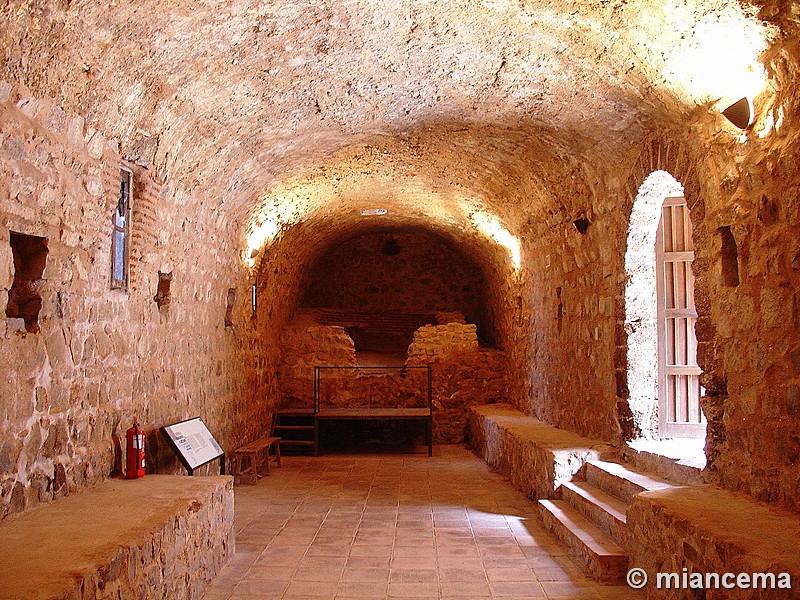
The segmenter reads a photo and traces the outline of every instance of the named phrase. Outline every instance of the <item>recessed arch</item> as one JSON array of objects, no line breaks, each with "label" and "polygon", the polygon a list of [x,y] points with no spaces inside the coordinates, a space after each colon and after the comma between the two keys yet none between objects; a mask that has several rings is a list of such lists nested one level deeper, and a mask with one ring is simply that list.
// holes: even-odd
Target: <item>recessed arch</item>
[{"label": "recessed arch", "polygon": [[484,269],[472,255],[450,240],[421,228],[393,227],[364,232],[329,247],[307,270],[301,278],[300,307],[307,309],[328,309],[386,314],[422,314],[450,313],[457,314],[476,326],[479,339],[487,345],[493,345],[495,337],[492,324],[488,322],[483,289],[487,282]]},{"label": "recessed arch", "polygon": [[[266,251],[258,255],[253,271],[260,297],[268,287],[270,291],[259,305],[259,310],[279,318],[271,324],[279,329],[303,304],[304,289],[309,274],[336,248],[349,240],[372,235],[384,235],[389,232],[427,236],[438,241],[469,262],[479,274],[482,285],[480,292],[485,312],[481,319],[491,345],[503,346],[510,334],[502,326],[506,321],[501,314],[507,310],[505,287],[508,277],[514,274],[513,265],[506,248],[491,238],[477,233],[470,236],[462,236],[459,227],[435,222],[412,215],[387,215],[376,219],[355,216],[359,213],[349,209],[334,211],[322,217],[312,218],[287,228]],[[282,281],[282,290],[277,292],[274,286],[277,280]]]},{"label": "recessed arch", "polygon": [[[665,290],[663,283],[673,265],[679,264],[683,272],[682,284],[686,297],[686,306],[693,309],[693,279],[688,251],[682,263],[665,262],[663,249],[670,245],[660,239],[671,226],[667,219],[676,209],[681,211],[680,237],[688,244],[683,250],[691,249],[691,225],[686,204],[683,199],[683,187],[670,173],[658,169],[646,177],[639,190],[633,204],[628,231],[625,258],[625,328],[627,335],[627,374],[629,397],[628,403],[633,417],[635,434],[647,438],[659,438],[675,433],[676,429],[667,425],[677,418],[667,409],[668,383],[685,378],[666,374],[676,369],[673,364],[696,364],[696,341],[694,335],[694,319],[683,316],[678,320],[670,316],[670,283]],[[675,338],[676,323],[684,324],[683,360],[676,359]],[[689,386],[695,385],[699,389],[695,374],[689,378]],[[677,207],[665,208],[669,204]]]}]

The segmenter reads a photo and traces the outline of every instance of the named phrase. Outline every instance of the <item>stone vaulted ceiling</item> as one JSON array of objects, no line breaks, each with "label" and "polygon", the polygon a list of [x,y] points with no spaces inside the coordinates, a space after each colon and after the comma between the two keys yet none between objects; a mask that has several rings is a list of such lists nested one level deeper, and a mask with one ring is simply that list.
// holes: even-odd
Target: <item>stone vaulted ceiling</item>
[{"label": "stone vaulted ceiling", "polygon": [[304,221],[355,223],[359,208],[386,207],[392,224],[417,223],[455,235],[469,228],[472,214],[503,215],[502,223],[513,231],[556,198],[580,193],[589,179],[587,164],[615,165],[648,132],[685,119],[690,113],[739,94],[739,89],[722,89],[737,78],[721,77],[720,57],[730,58],[740,70],[758,76],[756,59],[772,35],[745,3],[716,0],[487,0],[483,1],[339,0],[297,2],[153,0],[131,2],[55,1],[9,1],[0,9],[3,73],[86,117],[87,124],[119,140],[124,155],[153,164],[163,179],[180,183],[180,194],[201,196],[244,228],[268,223],[252,244],[268,241],[281,227]]}]

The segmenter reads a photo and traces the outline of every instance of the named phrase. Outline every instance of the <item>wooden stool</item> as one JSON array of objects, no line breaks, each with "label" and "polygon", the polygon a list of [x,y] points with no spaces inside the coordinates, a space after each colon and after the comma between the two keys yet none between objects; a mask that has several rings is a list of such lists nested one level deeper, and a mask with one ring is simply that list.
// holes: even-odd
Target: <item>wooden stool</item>
[{"label": "wooden stool", "polygon": [[[279,468],[281,464],[280,449],[280,437],[264,437],[249,443],[235,450],[233,457],[233,475],[241,480],[246,476],[249,476],[250,483],[255,484],[261,475],[260,470],[264,468],[266,476],[270,474],[270,462],[274,462]],[[272,447],[274,454],[269,453]]]}]

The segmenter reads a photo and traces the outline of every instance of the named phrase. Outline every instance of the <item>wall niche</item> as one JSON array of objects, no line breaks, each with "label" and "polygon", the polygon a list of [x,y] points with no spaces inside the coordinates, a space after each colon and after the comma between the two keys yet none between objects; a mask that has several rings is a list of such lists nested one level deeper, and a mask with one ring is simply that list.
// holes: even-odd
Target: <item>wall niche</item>
[{"label": "wall niche", "polygon": [[8,295],[6,314],[7,318],[20,318],[24,320],[26,330],[30,333],[37,333],[39,329],[39,315],[42,305],[41,291],[45,282],[43,277],[48,251],[48,238],[19,233],[11,231],[10,236],[10,245],[12,249],[15,273],[13,283]]},{"label": "wall niche", "polygon": [[158,281],[157,292],[153,299],[156,303],[160,314],[163,320],[169,316],[169,312],[171,301],[171,289],[172,273],[167,273],[159,271],[158,274]]}]

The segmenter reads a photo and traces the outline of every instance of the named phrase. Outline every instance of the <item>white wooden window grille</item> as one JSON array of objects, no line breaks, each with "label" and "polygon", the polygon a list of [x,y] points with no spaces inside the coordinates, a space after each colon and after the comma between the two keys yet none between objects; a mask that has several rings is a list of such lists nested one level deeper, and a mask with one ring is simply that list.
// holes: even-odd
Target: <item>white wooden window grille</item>
[{"label": "white wooden window grille", "polygon": [[658,335],[658,359],[659,427],[661,437],[677,437],[681,438],[704,437],[706,423],[700,407],[700,399],[703,392],[699,380],[701,370],[697,363],[697,344],[695,332],[697,313],[694,302],[694,278],[691,266],[694,256],[691,223],[685,197],[669,197],[664,202],[656,242],[656,268]]}]

